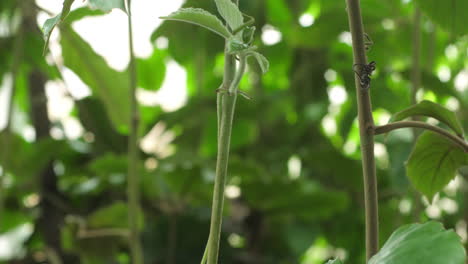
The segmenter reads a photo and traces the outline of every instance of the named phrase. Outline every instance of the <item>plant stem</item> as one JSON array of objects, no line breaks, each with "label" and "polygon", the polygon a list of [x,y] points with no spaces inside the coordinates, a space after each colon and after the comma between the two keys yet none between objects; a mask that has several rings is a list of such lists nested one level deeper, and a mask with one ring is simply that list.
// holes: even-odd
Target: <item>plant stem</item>
[{"label": "plant stem", "polygon": [[207,244],[205,248],[203,256],[201,262],[201,264],[206,264],[208,252],[208,248],[209,242],[210,239],[208,238]]},{"label": "plant stem", "polygon": [[244,55],[240,55],[239,58],[239,68],[236,72],[234,79],[229,88],[229,92],[232,94],[237,92],[237,87],[238,87],[243,76],[246,68],[246,56]]},{"label": "plant stem", "polygon": [[[355,79],[355,83],[357,95],[359,125],[363,172],[366,221],[366,256],[368,261],[378,250],[378,205],[377,184],[374,151],[374,135],[372,127],[374,123],[372,115],[372,107],[369,93],[369,89],[361,89],[360,80],[356,74]],[[347,6],[348,17],[352,39],[354,59],[354,64],[363,65],[367,64],[364,43],[364,34],[359,0],[346,0]]]},{"label": "plant stem", "polygon": [[[216,264],[218,259],[219,251],[219,245],[222,222],[222,215],[224,199],[224,191],[227,174],[230,140],[234,113],[237,96],[237,91],[231,94],[229,93],[219,92],[217,97],[218,103],[218,134],[218,149],[216,171],[212,207],[211,222],[207,250],[207,264]],[[224,74],[223,87],[230,87],[233,81],[236,72],[235,65],[235,60],[233,56],[227,54],[227,44],[226,46],[225,65]]]},{"label": "plant stem", "polygon": [[429,29],[430,33],[428,43],[428,47],[427,52],[425,55],[426,61],[425,65],[425,69],[431,72],[434,64],[434,57],[437,41],[437,27],[435,27],[433,23],[429,21],[426,22],[429,24]]},{"label": "plant stem", "polygon": [[421,44],[421,12],[419,8],[415,7],[413,19],[413,32],[412,40],[413,38],[412,53],[412,63],[411,80],[412,84],[411,97],[411,104],[416,104],[417,100],[416,95],[419,89],[421,81],[421,68],[420,64]]},{"label": "plant stem", "polygon": [[[19,69],[20,64],[23,56],[22,51],[23,51],[24,31],[23,18],[22,9],[23,3],[19,3],[20,15],[20,21],[18,31],[14,41],[11,70],[11,75],[12,83],[8,101],[8,107],[6,119],[6,125],[4,129],[5,133],[3,134],[5,145],[4,145],[0,154],[3,157],[8,157],[11,141],[11,124],[13,113],[14,98],[16,90],[16,81]],[[0,172],[0,221],[3,220],[4,202],[4,177],[6,174],[5,168],[2,168]]]},{"label": "plant stem", "polygon": [[127,0],[128,24],[129,50],[130,55],[129,70],[130,109],[131,113],[129,123],[130,132],[128,142],[128,171],[127,188],[128,210],[129,236],[129,243],[131,254],[132,264],[143,264],[143,255],[138,224],[138,219],[140,215],[140,200],[139,185],[140,181],[138,171],[138,143],[137,132],[139,115],[137,106],[136,95],[137,75],[136,62],[134,54],[131,5],[131,0]]},{"label": "plant stem", "polygon": [[374,132],[376,135],[390,132],[390,131],[402,128],[421,128],[435,132],[456,144],[458,146],[466,152],[468,152],[468,143],[461,138],[443,129],[433,125],[428,124],[424,122],[416,121],[399,121],[380,126],[374,127]]},{"label": "plant stem", "polygon": [[[421,82],[421,65],[420,61],[421,53],[421,10],[416,5],[413,16],[412,48],[412,60],[411,81],[412,85],[410,101],[413,106],[417,103],[417,93],[419,89]],[[414,204],[413,215],[415,221],[419,220],[423,206],[421,202],[419,193],[412,187],[410,190],[414,200]],[[414,146],[419,135],[419,131],[415,128],[412,129],[413,139],[413,144]],[[412,117],[412,121],[419,121],[418,117]]]},{"label": "plant stem", "polygon": [[[23,20],[21,19],[16,38],[14,39],[13,56],[11,70],[12,84],[10,94],[8,110],[7,115],[7,121],[5,129],[7,131],[11,131],[11,123],[13,112],[14,97],[16,92],[16,80],[18,73],[23,54],[22,55],[23,47],[24,32],[23,25]],[[25,14],[21,14],[22,17]]]},{"label": "plant stem", "polygon": [[177,213],[171,213],[168,218],[169,218],[168,237],[168,244],[167,257],[166,264],[175,264],[176,262],[177,246],[177,231],[178,227],[177,224],[177,220],[178,216]]}]

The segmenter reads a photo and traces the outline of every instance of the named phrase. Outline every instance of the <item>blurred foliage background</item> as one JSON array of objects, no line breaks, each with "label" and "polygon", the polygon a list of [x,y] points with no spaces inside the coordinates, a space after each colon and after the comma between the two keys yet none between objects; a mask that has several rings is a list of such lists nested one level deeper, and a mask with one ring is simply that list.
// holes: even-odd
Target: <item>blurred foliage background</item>
[{"label": "blurred foliage background", "polygon": [[[260,30],[254,42],[270,61],[270,71],[263,77],[253,60],[241,86],[254,100],[239,100],[234,123],[222,238],[220,263],[279,263],[320,264],[332,257],[340,257],[348,263],[364,263],[364,210],[351,42],[344,1],[308,0],[240,0],[241,11],[256,18],[255,26]],[[0,72],[3,124],[0,136],[0,259],[2,263],[79,263],[94,264],[129,263],[126,230],[127,121],[129,117],[128,76],[124,70],[115,70],[86,40],[86,34],[78,34],[72,25],[83,18],[105,15],[99,11],[73,6],[73,10],[58,30],[57,42],[43,55],[44,42],[37,16],[49,13],[31,0],[1,0],[0,5]],[[223,69],[223,41],[219,36],[196,26],[168,22],[162,24],[153,32],[150,56],[138,58],[141,153],[140,167],[142,197],[141,228],[146,263],[182,264],[199,262],[207,239],[216,153],[216,90],[221,82]],[[462,169],[459,176],[430,204],[413,189],[406,178],[404,165],[413,145],[412,132],[408,130],[377,138],[376,151],[379,187],[381,242],[385,241],[394,229],[406,223],[436,219],[456,230],[466,244],[468,213],[466,171]],[[390,115],[410,105],[414,0],[361,0],[366,32],[375,43],[368,52],[369,59],[378,62],[371,88],[376,124],[386,124]],[[438,102],[457,112],[464,128],[468,130],[468,31],[459,13],[463,6],[445,12],[448,4],[431,5],[428,0],[423,10],[421,29],[421,59],[422,83],[416,98]],[[183,106],[170,109],[144,99],[155,95],[167,78],[167,67],[175,62],[186,71],[186,83],[181,84],[187,97]],[[89,90],[89,96],[77,96],[68,86],[63,74],[72,71]],[[201,7],[216,14],[214,2],[207,0],[186,0],[184,7]],[[68,110],[58,116],[50,109],[58,102]],[[60,87],[60,100],[55,97],[51,87]],[[60,8],[62,1],[55,1]]]}]

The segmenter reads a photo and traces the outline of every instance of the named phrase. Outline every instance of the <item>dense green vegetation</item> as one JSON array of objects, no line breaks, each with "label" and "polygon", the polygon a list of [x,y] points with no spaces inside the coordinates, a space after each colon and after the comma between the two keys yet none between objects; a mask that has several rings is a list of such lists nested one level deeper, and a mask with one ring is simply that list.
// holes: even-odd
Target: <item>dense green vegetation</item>
[{"label": "dense green vegetation", "polygon": [[[229,8],[223,11],[219,3],[228,1],[186,0],[183,7],[201,8],[217,16],[220,22],[210,20],[204,12],[169,14],[165,18],[195,22],[209,28],[166,20],[152,35],[153,51],[150,57],[132,59],[126,71],[115,71],[71,26],[84,17],[99,16],[118,7],[131,17],[125,1],[87,1],[90,7],[74,8],[72,0],[64,0],[62,14],[49,14],[52,18],[43,25],[37,25],[37,12],[44,12],[30,0],[1,0],[0,5],[0,80],[13,88],[9,96],[12,103],[5,112],[7,122],[0,134],[0,241],[15,245],[13,254],[0,253],[3,263],[84,263],[88,264],[135,263],[200,263],[210,233],[208,264],[258,263],[273,264],[365,263],[374,254],[369,264],[402,263],[465,263],[468,215],[468,154],[464,133],[468,128],[468,29],[461,10],[468,10],[468,2],[461,0],[442,2],[435,0],[374,1],[284,0],[239,0],[239,8],[245,21]],[[76,139],[68,137],[61,122],[53,119],[46,109],[52,100],[46,93],[47,81],[55,81],[66,87],[63,77],[65,67],[73,71],[91,90],[92,96],[77,99],[66,89],[73,106],[69,114],[85,129]],[[167,111],[158,106],[147,106],[135,100],[134,87],[156,92],[164,81],[167,63],[173,59],[187,71],[188,101],[176,111]],[[218,203],[224,197],[223,223],[221,228],[218,263],[210,227],[213,187],[217,173],[217,154],[226,150],[223,146],[230,149],[225,192],[218,193]],[[60,31],[61,60],[50,60],[48,40],[53,31]],[[223,144],[223,124],[235,103],[235,109],[229,146]],[[374,179],[379,184],[374,201],[370,190],[364,199],[363,166],[367,186]],[[158,145],[152,150],[135,147],[148,133]],[[367,90],[364,70],[371,60],[377,65]],[[350,6],[360,2],[364,30],[352,22],[359,17]],[[378,227],[368,223],[377,222],[371,207],[378,204]],[[235,73],[240,73],[240,85],[230,85]],[[361,106],[367,96],[372,100],[372,109]],[[249,53],[252,46],[267,58]],[[253,17],[254,24],[235,30]],[[359,129],[358,104],[364,115]],[[232,68],[245,62],[248,70]],[[234,42],[232,37],[239,32],[243,36]],[[362,149],[359,142],[372,138]],[[376,128],[365,120],[373,117]],[[169,45],[155,45],[166,39]],[[121,29],[121,34],[133,34]]]}]

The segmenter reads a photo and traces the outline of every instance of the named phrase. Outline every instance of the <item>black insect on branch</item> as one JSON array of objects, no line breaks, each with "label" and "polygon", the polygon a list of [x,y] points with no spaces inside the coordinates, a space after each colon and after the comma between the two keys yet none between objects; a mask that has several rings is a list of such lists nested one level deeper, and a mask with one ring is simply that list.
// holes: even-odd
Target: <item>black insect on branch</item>
[{"label": "black insect on branch", "polygon": [[368,64],[354,64],[353,66],[353,70],[359,78],[361,87],[364,90],[368,90],[370,87],[371,79],[370,77],[375,69],[376,69],[376,63],[377,62],[373,61]]}]

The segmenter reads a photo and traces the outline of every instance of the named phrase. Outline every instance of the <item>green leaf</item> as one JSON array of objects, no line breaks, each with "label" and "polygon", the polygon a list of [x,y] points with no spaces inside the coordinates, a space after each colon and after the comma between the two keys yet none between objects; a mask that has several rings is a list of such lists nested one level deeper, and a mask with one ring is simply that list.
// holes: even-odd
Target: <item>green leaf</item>
[{"label": "green leaf", "polygon": [[391,118],[391,122],[398,121],[414,116],[425,116],[434,118],[445,124],[451,128],[458,136],[463,137],[463,130],[461,125],[455,114],[451,111],[440,105],[429,101],[425,100],[404,110],[397,113]]},{"label": "green leaf", "polygon": [[129,94],[128,77],[127,73],[115,71],[109,67],[102,57],[101,57],[92,49],[90,45],[86,42],[75,32],[70,27],[66,27],[62,32],[61,42],[64,61],[64,64],[78,75],[84,83],[88,85],[97,96],[104,104],[107,112],[115,128],[120,132],[126,132],[130,115],[129,101],[127,95]]},{"label": "green leaf", "polygon": [[406,165],[407,174],[413,184],[416,188],[430,199],[455,177],[457,169],[468,163],[468,154],[463,152],[456,144],[437,134],[430,132],[424,132],[418,139]]},{"label": "green leaf", "polygon": [[255,58],[261,69],[263,74],[265,74],[269,69],[269,62],[267,58],[261,54],[257,52],[251,52],[250,54]]},{"label": "green leaf", "polygon": [[69,13],[69,14],[67,17],[66,23],[68,24],[72,24],[71,23],[79,20],[85,17],[92,16],[96,16],[105,15],[105,12],[104,12],[100,10],[93,10],[87,7],[80,7],[82,8],[78,8]]},{"label": "green leaf", "polygon": [[180,21],[189,23],[204,27],[216,33],[225,38],[228,38],[232,36],[228,29],[227,29],[217,17],[210,13],[202,9],[198,8],[183,8],[165,17],[161,17],[161,19]]},{"label": "green leaf", "polygon": [[[95,211],[90,215],[88,216],[87,221],[89,228],[128,228],[128,215],[127,204],[121,201],[118,201],[106,207],[101,208]],[[140,213],[139,220],[139,226],[142,227],[143,225],[143,218]]]},{"label": "green leaf", "polygon": [[124,0],[89,0],[89,6],[94,9],[98,9],[104,12],[109,12],[113,9],[117,8],[122,10],[122,11],[126,12],[125,4]]},{"label": "green leaf", "polygon": [[413,264],[417,263],[432,264],[464,264],[466,258],[465,251],[459,237],[454,231],[445,230],[440,222],[429,222],[422,224],[412,224],[403,226],[397,229],[390,237],[379,252],[369,260],[369,264]]},{"label": "green leaf", "polygon": [[101,155],[88,164],[88,168],[96,175],[103,179],[108,180],[110,175],[115,174],[126,174],[128,169],[127,162],[128,159],[126,155],[116,155],[112,153],[108,153]]},{"label": "green leaf", "polygon": [[60,22],[64,22],[63,21],[70,11],[71,7],[72,3],[73,5],[74,0],[64,0],[63,6],[62,9],[60,18]]},{"label": "green leaf", "polygon": [[52,31],[60,20],[61,14],[58,15],[52,18],[46,20],[44,24],[42,29],[44,38],[45,40],[44,53],[48,45]]},{"label": "green leaf", "polygon": [[230,0],[215,0],[215,1],[218,11],[227,23],[231,29],[232,30],[234,30],[238,28],[243,25],[243,16],[239,9],[237,5],[235,4]]},{"label": "green leaf", "polygon": [[466,25],[466,20],[465,13],[468,8],[468,1],[464,0],[451,0],[447,1],[433,0],[417,0],[418,4],[423,11],[423,12],[427,14],[432,21],[439,25],[446,30],[456,35],[463,35],[468,33],[468,28]]},{"label": "green leaf", "polygon": [[166,70],[166,66],[165,62],[166,52],[162,50],[154,49],[152,56],[146,59],[137,59],[138,77],[138,86],[148,90],[156,91],[160,88],[164,80]]},{"label": "green leaf", "polygon": [[93,133],[95,141],[92,145],[94,151],[98,153],[111,151],[117,153],[125,153],[127,148],[127,141],[126,137],[118,133],[114,127],[106,111],[106,109],[101,100],[94,97],[89,97],[76,101],[79,119],[81,123],[87,131]]},{"label": "green leaf", "polygon": [[[37,141],[32,144],[15,134],[2,131],[0,134],[0,166],[6,171],[13,174],[17,182],[26,182],[34,180],[36,175],[54,158],[60,156],[64,147],[62,142],[56,141],[49,138],[42,139]],[[24,165],[28,163],[28,167]],[[49,151],[53,149],[55,151]]]},{"label": "green leaf", "polygon": [[87,222],[89,227],[93,228],[116,227],[127,228],[127,205],[123,202],[119,201],[112,204],[112,205],[98,209],[88,216]]},{"label": "green leaf", "polygon": [[42,28],[43,34],[45,41],[44,49],[43,53],[45,53],[46,49],[47,49],[51,34],[53,30],[59,23],[63,22],[63,21],[70,11],[71,7],[72,3],[73,5],[74,0],[64,0],[62,10],[58,15],[52,18],[46,20]]}]

